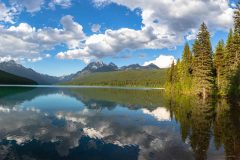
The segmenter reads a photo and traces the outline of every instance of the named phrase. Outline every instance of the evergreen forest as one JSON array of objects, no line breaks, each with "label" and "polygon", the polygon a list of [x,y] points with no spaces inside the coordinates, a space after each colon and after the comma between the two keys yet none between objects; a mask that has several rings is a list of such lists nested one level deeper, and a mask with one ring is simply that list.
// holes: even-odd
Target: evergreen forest
[{"label": "evergreen forest", "polygon": [[181,60],[179,58],[176,63],[174,61],[171,66],[168,72],[168,79],[165,86],[168,93],[172,94],[176,93],[186,95],[198,95],[204,99],[208,97],[216,96],[223,97],[240,97],[240,3],[239,3],[234,13],[234,24],[233,28],[229,30],[227,41],[219,40],[218,44],[214,50],[212,49],[212,45],[210,40],[211,36],[206,24],[202,23],[195,41],[194,42],[192,48],[186,42],[184,49]]}]

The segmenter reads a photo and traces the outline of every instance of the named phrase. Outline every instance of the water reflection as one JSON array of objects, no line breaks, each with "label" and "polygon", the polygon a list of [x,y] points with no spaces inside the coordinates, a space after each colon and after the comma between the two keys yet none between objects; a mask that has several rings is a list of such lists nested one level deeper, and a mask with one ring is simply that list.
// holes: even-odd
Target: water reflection
[{"label": "water reflection", "polygon": [[217,105],[216,114],[216,118],[214,124],[214,137],[215,145],[218,150],[222,144],[225,148],[226,159],[239,159],[240,157],[240,112],[240,108],[235,106],[229,106],[224,100],[223,102],[219,102]]},{"label": "water reflection", "polygon": [[238,105],[233,105],[229,104],[226,100],[213,100],[203,101],[198,99],[192,98],[180,97],[176,98],[169,100],[174,113],[176,119],[179,123],[181,129],[181,133],[183,142],[188,142],[191,146],[194,153],[194,158],[199,160],[204,159],[240,159],[240,117],[240,109]]},{"label": "water reflection", "polygon": [[158,159],[238,159],[240,155],[240,118],[239,109],[235,106],[230,106],[226,101],[216,102],[211,101],[205,102],[191,98],[177,97],[173,98],[165,97],[163,93],[158,91],[134,90],[98,89],[35,88],[0,88],[0,160],[5,159],[112,159],[116,160],[121,159],[139,160]]}]

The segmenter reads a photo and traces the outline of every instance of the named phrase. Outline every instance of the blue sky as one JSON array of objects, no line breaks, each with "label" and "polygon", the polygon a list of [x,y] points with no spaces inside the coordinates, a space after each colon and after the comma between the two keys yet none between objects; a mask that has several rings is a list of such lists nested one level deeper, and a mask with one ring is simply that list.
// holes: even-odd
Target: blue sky
[{"label": "blue sky", "polygon": [[119,66],[137,63],[143,65],[151,62],[161,67],[167,67],[174,57],[176,59],[181,57],[183,46],[186,42],[192,44],[200,24],[204,21],[208,26],[212,36],[212,43],[214,47],[218,40],[222,39],[226,40],[227,32],[232,26],[232,15],[236,1],[220,0],[213,1],[195,0],[191,1],[185,0],[171,0],[167,1],[151,0],[147,1],[135,0],[50,0],[9,0],[0,0],[0,31],[1,35],[0,42],[0,61],[6,61],[12,59],[39,72],[58,76],[65,75],[79,71],[91,61],[101,60],[107,63],[113,62]]}]

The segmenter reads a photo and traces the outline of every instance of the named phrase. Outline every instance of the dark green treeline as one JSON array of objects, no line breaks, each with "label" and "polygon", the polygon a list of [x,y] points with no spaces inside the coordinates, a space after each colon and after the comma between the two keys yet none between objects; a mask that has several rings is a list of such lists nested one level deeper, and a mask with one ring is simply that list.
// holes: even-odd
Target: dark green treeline
[{"label": "dark green treeline", "polygon": [[240,3],[239,3],[234,13],[234,29],[229,31],[229,33],[226,44],[225,44],[223,40],[219,41],[214,52],[213,51],[210,39],[210,34],[205,23],[200,26],[199,32],[193,45],[192,50],[186,43],[184,50],[181,60],[178,60],[176,64],[173,62],[168,72],[168,80],[166,84],[166,90],[171,93],[185,94],[192,95],[198,95],[204,98],[214,95],[225,97],[240,97]]}]

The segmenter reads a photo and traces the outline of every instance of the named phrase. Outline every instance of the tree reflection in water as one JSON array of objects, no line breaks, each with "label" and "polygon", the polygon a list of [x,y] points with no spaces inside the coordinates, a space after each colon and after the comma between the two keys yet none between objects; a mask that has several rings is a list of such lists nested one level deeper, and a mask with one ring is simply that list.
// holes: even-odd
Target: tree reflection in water
[{"label": "tree reflection in water", "polygon": [[221,158],[226,159],[234,160],[240,159],[240,109],[239,104],[235,103],[235,104],[228,102],[225,99],[217,100],[210,99],[205,101],[191,97],[186,97],[176,96],[173,98],[168,98],[168,104],[175,116],[176,121],[179,123],[183,142],[190,144],[194,153],[195,159],[199,160],[206,159],[212,159],[208,157],[208,153],[211,143],[211,138],[213,138],[216,151],[217,150],[221,150],[223,146],[225,153],[225,157]]},{"label": "tree reflection in water", "polygon": [[33,89],[35,88],[1,89],[0,99],[0,160],[5,159],[19,159],[23,158],[48,159],[114,159],[137,159],[141,160],[152,159],[182,159],[186,160],[191,159],[225,159],[236,160],[240,158],[240,109],[239,104],[230,103],[225,100],[213,100],[203,101],[193,97],[167,96],[162,92],[155,90],[151,91],[143,90],[86,89],[41,88]]}]

